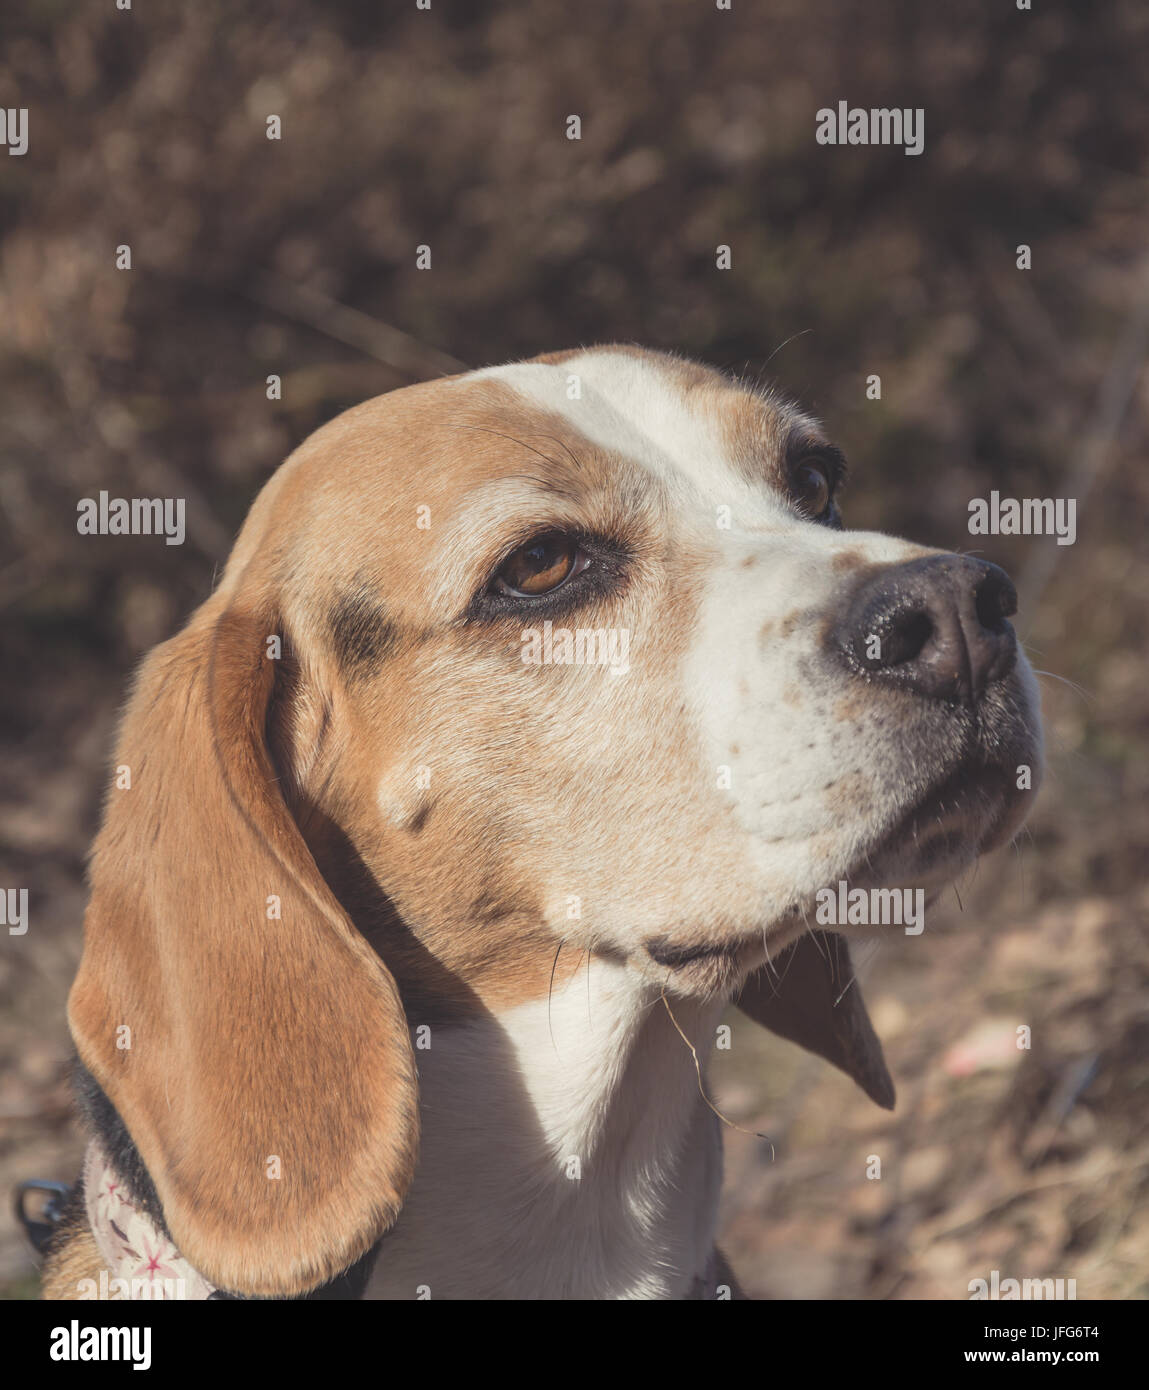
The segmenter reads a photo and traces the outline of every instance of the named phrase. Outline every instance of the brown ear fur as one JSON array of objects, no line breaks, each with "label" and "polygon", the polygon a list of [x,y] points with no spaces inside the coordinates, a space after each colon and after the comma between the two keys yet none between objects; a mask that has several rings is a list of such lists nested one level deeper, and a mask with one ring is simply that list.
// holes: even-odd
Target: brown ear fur
[{"label": "brown ear fur", "polygon": [[[82,1060],[118,1110],[155,1184],[170,1232],[181,1252],[211,1281],[229,1291],[258,1296],[295,1295],[331,1279],[367,1250],[397,1216],[413,1169],[417,1127],[414,1064],[405,1018],[393,979],[356,931],[321,877],[279,791],[278,773],[266,746],[266,724],[277,662],[267,656],[267,638],[278,632],[273,605],[216,595],[198,611],[185,631],[156,650],[143,665],[125,720],[115,761],[130,768],[131,789],[112,791],[94,852],[82,963],[68,1003],[71,1028]],[[279,898],[281,918],[268,917],[272,894]]]},{"label": "brown ear fur", "polygon": [[887,1068],[880,1043],[870,1021],[853,969],[846,940],[832,932],[807,931],[769,967],[762,967],[750,977],[737,1000],[737,1007],[759,1024],[825,1058],[851,1077],[878,1105],[891,1110],[895,1103],[895,1088]]}]

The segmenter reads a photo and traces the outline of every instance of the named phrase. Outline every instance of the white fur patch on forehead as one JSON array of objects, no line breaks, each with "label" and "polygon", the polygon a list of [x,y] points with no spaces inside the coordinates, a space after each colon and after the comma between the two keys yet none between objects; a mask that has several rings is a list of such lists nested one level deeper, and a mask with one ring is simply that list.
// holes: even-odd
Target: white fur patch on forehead
[{"label": "white fur patch on forehead", "polygon": [[502,381],[535,405],[557,414],[597,446],[626,455],[645,466],[672,487],[687,482],[702,496],[726,502],[758,492],[734,467],[717,413],[704,407],[705,395],[686,391],[671,359],[661,366],[656,359],[619,352],[590,350],[572,355],[559,364],[519,363],[479,370],[459,379],[459,383],[487,379]]}]

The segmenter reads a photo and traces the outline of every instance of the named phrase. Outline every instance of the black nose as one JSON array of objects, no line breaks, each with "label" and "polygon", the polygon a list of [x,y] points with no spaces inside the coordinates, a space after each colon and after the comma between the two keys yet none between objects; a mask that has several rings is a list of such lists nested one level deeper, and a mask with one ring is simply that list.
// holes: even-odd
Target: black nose
[{"label": "black nose", "polygon": [[843,619],[835,625],[829,638],[854,670],[930,697],[972,706],[990,683],[1010,673],[1016,658],[1016,639],[1007,618],[1016,612],[1017,596],[1010,578],[997,566],[965,556],[941,555],[887,568],[870,577],[856,592]]}]

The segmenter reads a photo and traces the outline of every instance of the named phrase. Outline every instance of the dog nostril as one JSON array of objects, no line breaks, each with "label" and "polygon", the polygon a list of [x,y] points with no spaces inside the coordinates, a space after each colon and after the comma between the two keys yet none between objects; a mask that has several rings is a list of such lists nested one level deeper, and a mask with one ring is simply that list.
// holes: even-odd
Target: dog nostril
[{"label": "dog nostril", "polygon": [[1015,587],[1004,573],[990,571],[978,586],[975,595],[975,610],[978,621],[983,628],[993,631],[1001,631],[1007,618],[1017,612],[1017,596]]},{"label": "dog nostril", "polygon": [[912,661],[921,654],[934,632],[934,624],[929,614],[921,610],[910,610],[899,616],[880,637],[880,654],[874,661],[866,663],[875,667],[890,668]]}]

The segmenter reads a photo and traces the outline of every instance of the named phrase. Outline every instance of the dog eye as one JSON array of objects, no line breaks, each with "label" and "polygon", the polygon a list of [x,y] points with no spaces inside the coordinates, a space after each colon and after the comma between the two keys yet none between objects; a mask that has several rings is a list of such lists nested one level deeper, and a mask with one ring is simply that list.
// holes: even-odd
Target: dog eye
[{"label": "dog eye", "polygon": [[807,460],[798,464],[793,474],[793,489],[802,508],[813,520],[822,519],[828,511],[832,500],[833,488],[826,468],[816,460]]},{"label": "dog eye", "polygon": [[554,591],[589,564],[589,558],[573,536],[551,532],[534,538],[515,550],[499,569],[491,586],[497,592],[518,597],[535,597]]}]

